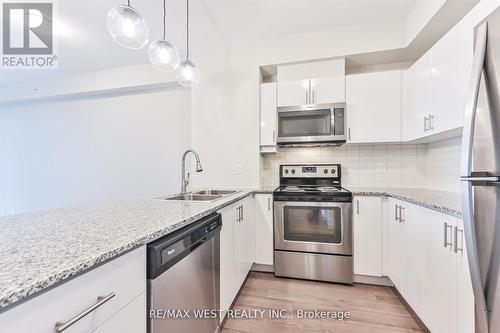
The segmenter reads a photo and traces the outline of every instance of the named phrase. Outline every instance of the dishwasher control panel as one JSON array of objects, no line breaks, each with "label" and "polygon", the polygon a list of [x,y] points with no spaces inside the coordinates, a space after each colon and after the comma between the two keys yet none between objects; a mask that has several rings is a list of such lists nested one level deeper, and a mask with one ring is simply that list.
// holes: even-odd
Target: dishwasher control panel
[{"label": "dishwasher control panel", "polygon": [[174,265],[179,261],[215,235],[220,229],[222,225],[221,214],[215,213],[203,218],[196,222],[190,224],[147,245],[147,271],[148,279],[154,278],[166,270]]}]

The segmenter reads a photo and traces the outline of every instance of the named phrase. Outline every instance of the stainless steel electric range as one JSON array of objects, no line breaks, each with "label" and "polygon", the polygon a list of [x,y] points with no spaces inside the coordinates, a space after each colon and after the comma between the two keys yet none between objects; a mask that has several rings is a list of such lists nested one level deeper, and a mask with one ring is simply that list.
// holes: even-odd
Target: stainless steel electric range
[{"label": "stainless steel electric range", "polygon": [[337,164],[316,164],[312,165],[280,165],[280,185],[274,192],[274,235],[275,275],[285,277],[344,283],[353,283],[352,214],[352,193],[341,187],[341,166]]}]

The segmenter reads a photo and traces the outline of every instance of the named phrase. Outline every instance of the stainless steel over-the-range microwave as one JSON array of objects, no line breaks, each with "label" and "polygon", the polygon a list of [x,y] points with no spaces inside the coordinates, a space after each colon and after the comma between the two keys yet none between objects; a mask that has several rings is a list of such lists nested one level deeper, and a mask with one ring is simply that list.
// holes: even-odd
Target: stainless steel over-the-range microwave
[{"label": "stainless steel over-the-range microwave", "polygon": [[346,110],[345,103],[336,103],[334,104],[310,105],[291,107],[278,107],[278,136],[277,141],[278,145],[309,144],[335,144],[339,145],[345,143],[347,138],[346,131]]}]

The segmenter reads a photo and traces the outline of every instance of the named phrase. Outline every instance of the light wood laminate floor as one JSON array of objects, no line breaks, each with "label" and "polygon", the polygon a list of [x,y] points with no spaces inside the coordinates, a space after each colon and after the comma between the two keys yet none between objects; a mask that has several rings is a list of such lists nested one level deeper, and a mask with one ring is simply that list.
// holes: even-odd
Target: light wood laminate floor
[{"label": "light wood laminate floor", "polygon": [[[266,310],[266,315],[258,319],[244,319],[228,318],[221,333],[274,333],[278,332],[297,333],[317,332],[368,333],[424,332],[410,312],[390,287],[385,287],[357,284],[351,286],[328,283],[279,278],[275,278],[273,274],[251,272],[234,305],[234,310],[251,309]],[[339,320],[329,319],[296,319],[297,310],[315,310],[350,311],[350,319]],[[293,318],[288,319],[272,318],[267,314],[269,309],[285,309]]]}]

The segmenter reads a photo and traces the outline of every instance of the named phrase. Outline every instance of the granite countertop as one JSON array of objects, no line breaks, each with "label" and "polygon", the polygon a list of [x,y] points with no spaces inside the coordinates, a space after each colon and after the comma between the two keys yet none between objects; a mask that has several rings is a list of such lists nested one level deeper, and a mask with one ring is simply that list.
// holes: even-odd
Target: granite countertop
[{"label": "granite countertop", "polygon": [[212,213],[253,193],[255,190],[244,190],[211,202],[193,202],[171,201],[153,199],[149,200],[99,204],[85,207],[67,208],[41,212],[23,214],[0,218],[0,312],[20,301],[36,294],[69,278],[86,271],[101,263],[128,251],[141,246]]},{"label": "granite countertop", "polygon": [[458,217],[462,217],[461,202],[461,193],[443,191],[420,188],[379,188],[347,187],[355,195],[384,195],[409,202],[415,204],[451,215]]},{"label": "granite countertop", "polygon": [[279,186],[261,186],[261,187],[254,191],[254,193],[268,193],[270,194],[274,192],[274,190]]}]

